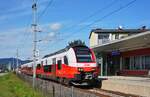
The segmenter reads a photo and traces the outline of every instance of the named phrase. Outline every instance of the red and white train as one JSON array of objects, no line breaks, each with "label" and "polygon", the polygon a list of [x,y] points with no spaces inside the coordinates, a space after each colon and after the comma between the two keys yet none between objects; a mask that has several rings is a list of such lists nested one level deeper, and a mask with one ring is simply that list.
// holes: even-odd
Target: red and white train
[{"label": "red and white train", "polygon": [[[61,80],[61,82],[69,84],[69,83],[77,85],[88,85],[92,83],[97,80],[99,72],[99,68],[96,63],[96,59],[94,53],[91,49],[86,46],[85,46],[77,45],[79,46],[66,47],[66,48],[59,51],[45,56],[40,60],[36,61],[37,66],[36,67],[36,77],[47,79],[56,80]],[[21,72],[25,74],[32,75],[33,75],[33,71],[32,66],[33,68],[33,62],[31,62],[29,63],[23,64],[21,67]]]}]

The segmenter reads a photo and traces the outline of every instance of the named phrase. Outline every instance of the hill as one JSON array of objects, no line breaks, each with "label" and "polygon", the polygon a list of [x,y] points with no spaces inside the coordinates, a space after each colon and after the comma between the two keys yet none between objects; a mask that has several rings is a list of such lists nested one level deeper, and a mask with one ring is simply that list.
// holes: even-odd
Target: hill
[{"label": "hill", "polygon": [[[14,68],[17,66],[17,59],[15,58],[0,58],[0,69],[1,67],[5,67],[10,64],[11,64],[11,67]],[[18,59],[18,64],[20,65],[26,63],[31,61],[29,60],[24,60]]]}]

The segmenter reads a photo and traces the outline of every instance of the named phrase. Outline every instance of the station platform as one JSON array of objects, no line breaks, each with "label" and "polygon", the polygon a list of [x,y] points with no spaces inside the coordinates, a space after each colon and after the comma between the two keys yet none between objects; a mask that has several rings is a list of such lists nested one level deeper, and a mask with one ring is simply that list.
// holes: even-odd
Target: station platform
[{"label": "station platform", "polygon": [[102,89],[107,90],[120,92],[124,93],[137,95],[146,97],[150,97],[150,78],[148,77],[135,77],[119,76],[99,76],[99,78],[107,79],[108,80],[103,80],[102,83]]}]

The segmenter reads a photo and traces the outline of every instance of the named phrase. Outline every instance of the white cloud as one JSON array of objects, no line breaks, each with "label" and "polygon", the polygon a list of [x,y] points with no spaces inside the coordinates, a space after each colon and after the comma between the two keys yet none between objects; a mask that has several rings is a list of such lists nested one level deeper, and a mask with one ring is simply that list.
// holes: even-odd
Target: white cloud
[{"label": "white cloud", "polygon": [[[4,31],[0,31],[0,45],[2,46],[0,47],[0,51],[4,51],[5,53],[1,53],[0,57],[4,56],[6,54],[6,52],[10,51],[9,54],[7,56],[12,56],[12,54],[11,51],[14,52],[16,50],[16,48],[18,48],[19,47],[19,49],[21,49],[22,50],[22,52],[20,52],[23,58],[24,56],[27,57],[27,55],[29,55],[31,52],[23,53],[26,52],[27,50],[32,50],[32,38],[34,38],[32,36],[33,33],[31,33],[31,28],[29,28],[28,29],[26,27],[20,27],[20,28],[13,28],[14,29],[4,30]],[[41,33],[39,32],[37,36],[39,37],[37,39],[42,40],[42,39],[46,41],[41,42],[43,43],[43,42],[48,42],[46,43],[47,44],[47,43],[50,43],[54,41],[57,40],[59,34],[58,31],[53,31],[50,29],[50,25],[56,26],[54,27],[55,29],[56,30],[57,27],[57,30],[61,28],[61,24],[60,23],[45,23],[45,24],[41,24],[40,26],[42,26],[42,28],[45,28],[41,30],[44,30],[44,32],[46,32],[46,33],[42,33],[43,31]],[[45,46],[45,44],[41,44],[39,43],[41,47],[43,47],[43,45]],[[10,49],[12,50],[10,51]],[[53,24],[54,24],[54,25]]]},{"label": "white cloud", "polygon": [[0,32],[0,42],[1,48],[0,46],[0,51],[2,51],[0,57],[5,57],[14,56],[14,50],[15,52],[17,48],[21,49],[23,51],[19,53],[22,54],[28,54],[31,52],[27,53],[23,53],[26,52],[28,51],[26,50],[31,50],[32,48],[31,49],[32,41],[31,43],[32,38],[31,40],[32,37],[28,37],[31,36],[32,32],[31,34],[29,30],[31,29],[26,30],[28,29],[24,27],[19,27],[21,28],[16,28],[3,31]]},{"label": "white cloud", "polygon": [[0,41],[1,39],[0,44],[0,45],[7,46],[9,46],[13,48],[14,47],[18,46],[21,42],[22,39],[23,41],[23,37],[24,39],[27,35],[28,33],[29,35],[29,29],[23,27],[21,28],[17,28],[4,31],[1,31],[0,34],[1,32],[0,37]]},{"label": "white cloud", "polygon": [[50,24],[50,29],[53,31],[57,31],[61,29],[62,25],[61,23],[52,23],[54,24]]},{"label": "white cloud", "polygon": [[55,36],[55,32],[51,32],[47,35],[50,37],[54,37]]},{"label": "white cloud", "polygon": [[46,43],[47,43],[51,41],[54,41],[57,37],[57,32],[52,32],[48,33],[48,35],[44,38],[41,40]]}]

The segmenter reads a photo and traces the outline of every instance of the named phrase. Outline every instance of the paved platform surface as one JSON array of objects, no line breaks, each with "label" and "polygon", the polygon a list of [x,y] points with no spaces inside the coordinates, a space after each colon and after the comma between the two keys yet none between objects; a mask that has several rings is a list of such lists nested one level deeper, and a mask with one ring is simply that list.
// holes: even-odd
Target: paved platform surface
[{"label": "paved platform surface", "polygon": [[102,89],[104,89],[108,90],[121,92],[125,93],[138,95],[148,97],[150,97],[150,78],[146,77],[148,78],[144,77],[134,77],[118,76],[105,76],[101,77],[101,76],[98,78],[105,78],[108,80],[104,80],[102,83]]},{"label": "paved platform surface", "polygon": [[115,81],[119,83],[123,83],[133,85],[137,85],[150,87],[150,78],[146,77],[133,77],[119,76],[105,76],[101,77],[101,76],[98,78],[105,78],[109,80],[110,81]]}]

